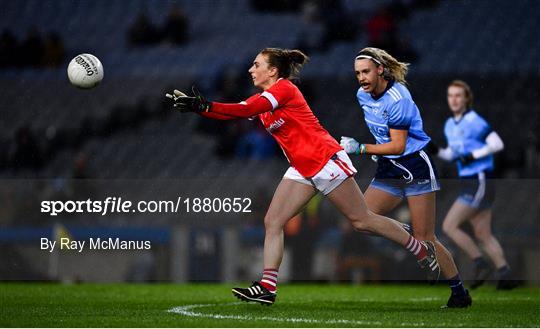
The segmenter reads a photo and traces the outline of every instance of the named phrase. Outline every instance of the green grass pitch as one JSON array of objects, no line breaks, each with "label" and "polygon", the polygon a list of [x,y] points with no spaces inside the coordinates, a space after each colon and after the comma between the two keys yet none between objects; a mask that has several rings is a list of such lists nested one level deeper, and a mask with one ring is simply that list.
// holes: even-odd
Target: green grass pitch
[{"label": "green grass pitch", "polygon": [[440,309],[449,296],[448,288],[441,286],[434,287],[415,285],[280,285],[277,303],[270,307],[257,304],[239,302],[230,292],[231,285],[215,284],[93,284],[67,285],[32,283],[1,283],[0,288],[0,327],[516,327],[540,327],[540,288],[520,288],[510,291],[497,291],[491,286],[483,287],[473,292],[473,306],[468,309]]}]

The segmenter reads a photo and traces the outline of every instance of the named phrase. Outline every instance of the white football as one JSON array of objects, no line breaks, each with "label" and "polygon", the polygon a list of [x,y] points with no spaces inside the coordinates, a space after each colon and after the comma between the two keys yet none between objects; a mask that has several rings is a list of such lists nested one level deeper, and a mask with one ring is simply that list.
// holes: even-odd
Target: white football
[{"label": "white football", "polygon": [[103,66],[99,59],[94,55],[84,53],[86,54],[80,54],[73,58],[69,64],[67,70],[69,81],[78,88],[89,89],[95,87],[102,81],[104,74]]}]

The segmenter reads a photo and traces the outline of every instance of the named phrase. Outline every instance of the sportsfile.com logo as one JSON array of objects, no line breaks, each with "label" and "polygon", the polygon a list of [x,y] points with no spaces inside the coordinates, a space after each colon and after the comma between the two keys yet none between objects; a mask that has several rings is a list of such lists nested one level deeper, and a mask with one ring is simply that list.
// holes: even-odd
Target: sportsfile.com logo
[{"label": "sportsfile.com logo", "polygon": [[62,213],[98,213],[104,216],[108,214],[119,213],[142,212],[148,212],[152,213],[157,212],[162,213],[173,212],[177,212],[180,204],[180,196],[176,201],[176,203],[172,201],[141,201],[137,202],[137,207],[133,208],[133,202],[129,200],[123,200],[122,197],[108,197],[104,200],[93,200],[89,198],[85,200],[52,201],[48,200],[41,202],[41,213],[47,213],[51,216],[56,216]]},{"label": "sportsfile.com logo", "polygon": [[182,212],[187,213],[250,213],[252,201],[249,197],[213,198],[201,198],[197,197],[191,198],[184,198],[179,196],[176,200],[143,200],[136,202],[126,200],[121,197],[108,197],[104,200],[93,200],[89,198],[86,200],[70,200],[66,201],[54,200],[46,200],[41,202],[41,213],[46,213],[50,216],[54,216],[65,213],[69,214],[76,213],[96,213],[102,216],[109,214],[134,213],[178,213]]}]

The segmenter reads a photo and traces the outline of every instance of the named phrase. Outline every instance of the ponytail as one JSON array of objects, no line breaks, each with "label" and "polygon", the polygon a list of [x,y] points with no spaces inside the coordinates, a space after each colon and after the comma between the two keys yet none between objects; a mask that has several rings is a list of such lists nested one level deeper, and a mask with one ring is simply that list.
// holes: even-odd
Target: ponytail
[{"label": "ponytail", "polygon": [[384,50],[378,48],[368,47],[361,50],[356,56],[356,60],[361,59],[371,59],[377,66],[381,65],[384,67],[384,71],[383,75],[386,80],[394,80],[401,83],[406,84],[406,79],[405,79],[408,69],[409,64],[407,63],[400,62]]},{"label": "ponytail", "polygon": [[277,68],[278,72],[278,76],[281,78],[288,79],[297,75],[303,66],[309,59],[309,57],[299,50],[294,50],[275,48],[264,48],[260,53],[267,56],[269,65]]}]

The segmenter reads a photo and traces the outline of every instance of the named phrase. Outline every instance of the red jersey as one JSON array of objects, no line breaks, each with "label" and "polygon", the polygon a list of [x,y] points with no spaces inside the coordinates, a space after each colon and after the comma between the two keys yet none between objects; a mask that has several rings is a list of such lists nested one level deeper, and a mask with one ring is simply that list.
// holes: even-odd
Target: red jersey
[{"label": "red jersey", "polygon": [[266,91],[252,96],[240,104],[213,103],[210,112],[206,116],[220,119],[242,117],[251,117],[257,114],[266,129],[275,139],[282,149],[290,164],[304,177],[313,177],[321,170],[334,154],[342,149],[335,139],[323,128],[308,105],[299,89],[291,81],[284,79],[280,79]]}]

